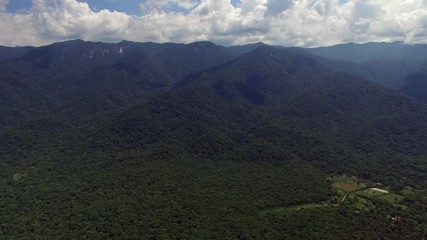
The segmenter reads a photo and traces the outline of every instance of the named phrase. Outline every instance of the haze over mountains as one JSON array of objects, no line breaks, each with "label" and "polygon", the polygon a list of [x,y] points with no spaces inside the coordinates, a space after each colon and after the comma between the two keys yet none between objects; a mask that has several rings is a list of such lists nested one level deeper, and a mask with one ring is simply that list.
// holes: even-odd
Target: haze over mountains
[{"label": "haze over mountains", "polygon": [[426,91],[421,75],[425,74],[426,68],[426,59],[427,49],[426,45],[408,45],[401,42],[394,42],[392,43],[376,43],[356,44],[352,43],[339,45],[330,47],[306,49],[311,53],[324,57],[339,60],[350,61],[358,64],[351,64],[347,63],[341,70],[359,75],[387,87],[402,90],[411,96],[423,101],[427,99],[424,94]]},{"label": "haze over mountains", "polygon": [[[276,47],[260,44],[226,47],[207,42],[197,42],[189,44],[121,42],[114,44],[76,40],[35,48],[0,48],[0,140],[2,197],[0,203],[4,210],[1,216],[0,236],[34,236],[103,237],[118,238],[127,236],[164,239],[206,239],[319,238],[378,237],[415,239],[424,236],[426,216],[416,211],[427,209],[425,200],[414,197],[404,204],[406,210],[392,205],[376,205],[376,210],[362,212],[358,218],[353,206],[309,210],[289,215],[264,217],[258,214],[263,209],[324,201],[334,194],[326,177],[345,174],[381,183],[396,191],[409,187],[422,191],[427,188],[427,131],[426,80],[427,46],[392,43],[347,44],[326,48],[308,49]],[[392,229],[384,218],[391,212],[404,217],[401,224]],[[300,226],[311,226],[317,231],[299,231]],[[291,225],[297,217],[302,225]],[[375,231],[368,230],[371,225],[376,226]]]}]

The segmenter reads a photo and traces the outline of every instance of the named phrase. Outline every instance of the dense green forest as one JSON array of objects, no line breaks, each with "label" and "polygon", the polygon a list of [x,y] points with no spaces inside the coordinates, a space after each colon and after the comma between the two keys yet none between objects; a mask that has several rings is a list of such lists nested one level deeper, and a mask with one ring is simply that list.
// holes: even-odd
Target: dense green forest
[{"label": "dense green forest", "polygon": [[[258,44],[225,48],[206,42],[187,44],[124,43],[112,44],[71,41],[18,52],[0,62],[0,108],[3,114],[0,120],[0,238],[5,239],[422,239],[427,236],[427,105],[396,90],[388,89],[357,76],[335,71],[341,63],[311,55],[303,49],[274,47]],[[336,188],[338,176],[348,176],[388,192],[378,195]]]}]

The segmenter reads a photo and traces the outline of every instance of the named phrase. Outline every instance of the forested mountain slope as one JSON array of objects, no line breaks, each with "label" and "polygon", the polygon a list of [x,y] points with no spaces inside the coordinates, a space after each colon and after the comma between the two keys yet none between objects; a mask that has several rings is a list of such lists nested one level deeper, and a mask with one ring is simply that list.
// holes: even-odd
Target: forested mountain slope
[{"label": "forested mountain slope", "polygon": [[[1,62],[0,87],[2,111],[9,114],[1,118],[0,157],[0,236],[6,238],[75,238],[202,239],[400,239],[421,239],[425,237],[427,172],[427,106],[395,90],[391,90],[356,76],[335,72],[335,64],[296,48],[280,48],[259,44],[227,48],[207,42],[187,44],[124,43],[112,44],[72,41],[34,49],[22,57]],[[344,174],[360,181],[387,189],[397,196],[389,201],[343,192],[334,187],[333,179]]]},{"label": "forested mountain slope", "polygon": [[0,46],[0,61],[5,60],[17,58],[22,56],[34,49],[34,47],[10,47]]},{"label": "forested mountain slope", "polygon": [[[0,109],[8,114],[0,120],[2,126],[7,126],[24,118],[27,110],[33,112],[34,116],[44,115],[47,111],[52,113],[60,111],[69,106],[74,106],[83,100],[87,102],[97,101],[101,98],[128,99],[139,98],[165,88],[192,73],[227,62],[236,56],[251,50],[257,45],[237,46],[228,51],[225,47],[215,45],[209,42],[196,42],[188,45],[168,43],[163,44],[151,43],[137,43],[125,41],[116,44],[87,42],[76,40],[53,44],[33,49],[21,57],[6,60],[0,62],[2,84]],[[32,105],[31,109],[25,110],[28,105]]]}]

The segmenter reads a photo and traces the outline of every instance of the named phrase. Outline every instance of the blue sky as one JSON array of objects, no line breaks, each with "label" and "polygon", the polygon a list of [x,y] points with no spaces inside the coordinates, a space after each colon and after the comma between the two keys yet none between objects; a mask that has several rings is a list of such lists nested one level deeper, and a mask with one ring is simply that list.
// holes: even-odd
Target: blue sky
[{"label": "blue sky", "polygon": [[[84,1],[80,0],[80,2],[84,2],[88,3],[91,9],[95,11],[98,11],[102,9],[107,9],[111,11],[116,11],[125,12],[129,14],[139,15],[141,14],[141,10],[139,5],[141,4],[141,0],[86,0]],[[7,8],[8,12],[18,13],[24,11],[26,11],[30,9],[32,5],[32,0],[11,0]]]},{"label": "blue sky", "polygon": [[[102,9],[107,9],[113,11],[125,12],[129,14],[135,15],[139,15],[143,14],[139,5],[145,1],[139,0],[78,0],[81,2],[85,2],[89,4],[90,8],[94,11],[98,11]],[[24,12],[22,11],[27,11],[31,8],[32,4],[32,0],[11,0],[7,8],[8,12],[15,13]],[[240,0],[231,0],[231,3],[235,6],[240,3]],[[173,10],[181,10],[177,8]]]},{"label": "blue sky", "polygon": [[20,11],[27,10],[32,6],[32,1],[30,0],[12,0],[7,7],[8,12],[16,12]]},{"label": "blue sky", "polygon": [[94,11],[98,11],[101,9],[107,9],[111,11],[116,11],[125,12],[129,14],[137,15],[141,15],[141,12],[140,5],[142,1],[140,0],[86,0],[85,2],[89,4],[89,5]]}]

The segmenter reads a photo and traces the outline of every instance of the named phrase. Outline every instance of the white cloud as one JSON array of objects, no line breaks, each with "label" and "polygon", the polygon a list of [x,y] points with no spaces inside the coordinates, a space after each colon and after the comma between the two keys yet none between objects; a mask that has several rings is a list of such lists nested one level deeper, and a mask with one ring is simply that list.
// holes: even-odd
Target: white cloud
[{"label": "white cloud", "polygon": [[401,40],[414,43],[427,43],[427,5],[425,0],[410,0],[400,1],[378,0],[242,0],[234,7],[229,0],[145,0],[141,5],[143,15],[139,16],[105,10],[94,12],[84,1],[70,0],[33,0],[33,6],[28,12],[15,14],[6,12],[7,0],[0,0],[0,27],[2,31],[0,38],[0,45],[41,45],[63,40],[79,38],[86,40],[115,42],[124,39],[135,41],[178,42],[190,42],[200,40],[209,40],[222,44],[242,44],[250,42],[262,41],[271,44],[311,46],[330,45],[344,42],[391,41]]},{"label": "white cloud", "polygon": [[6,11],[6,8],[10,1],[8,0],[0,0],[0,12],[2,12]]}]

